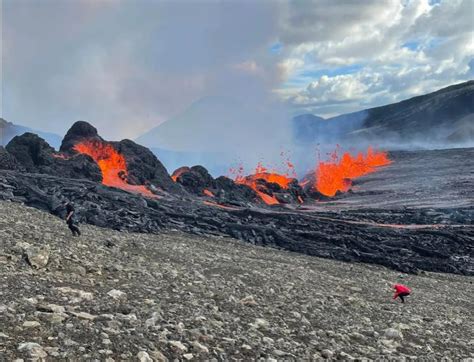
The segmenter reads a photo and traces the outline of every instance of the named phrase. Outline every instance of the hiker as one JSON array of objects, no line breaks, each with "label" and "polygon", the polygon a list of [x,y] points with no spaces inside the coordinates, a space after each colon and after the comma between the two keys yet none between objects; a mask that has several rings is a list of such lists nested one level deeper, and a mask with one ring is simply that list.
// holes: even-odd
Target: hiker
[{"label": "hiker", "polygon": [[410,295],[411,291],[409,288],[404,285],[400,284],[395,284],[393,287],[394,290],[395,288],[395,293],[393,297],[394,301],[398,296],[403,304],[404,302],[404,297]]},{"label": "hiker", "polygon": [[65,202],[66,212],[66,222],[68,226],[71,231],[73,236],[80,236],[81,234],[80,230],[79,229],[75,223],[75,212],[74,205],[70,202]]}]

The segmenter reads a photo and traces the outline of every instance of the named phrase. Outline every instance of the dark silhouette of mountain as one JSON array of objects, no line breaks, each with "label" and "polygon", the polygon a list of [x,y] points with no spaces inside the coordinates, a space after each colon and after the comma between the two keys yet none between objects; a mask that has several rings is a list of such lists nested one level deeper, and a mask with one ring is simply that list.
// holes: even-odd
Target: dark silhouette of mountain
[{"label": "dark silhouette of mountain", "polygon": [[241,112],[235,112],[236,109],[242,110],[242,106],[231,99],[223,97],[207,97],[199,100],[194,103],[187,109],[177,116],[157,126],[135,140],[140,144],[151,147],[181,152],[203,152],[215,151],[214,146],[215,142],[224,138],[225,135],[238,133],[242,127],[241,116]]},{"label": "dark silhouette of mountain", "polygon": [[19,125],[17,125],[0,118],[0,146],[4,146],[8,144],[15,136],[21,135],[28,132],[37,134],[38,135],[49,143],[54,148],[58,149],[61,143],[62,137],[58,135],[51,133],[43,132],[26,127]]},{"label": "dark silhouette of mountain", "polygon": [[317,135],[324,133],[325,129],[327,125],[327,120],[321,117],[310,114],[303,114],[297,116],[293,118],[293,127],[294,137],[299,140],[305,142],[311,142],[319,136]]},{"label": "dark silhouette of mountain", "polygon": [[[314,122],[311,122],[311,115],[298,116],[293,119],[293,123],[295,139],[299,142],[313,143],[337,140],[349,142],[375,141],[379,143],[391,143],[395,144],[422,143],[437,145],[445,144],[451,146],[456,143],[468,144],[474,142],[473,118],[474,112],[474,80],[447,87],[432,93],[415,97],[396,103],[342,115],[328,119],[323,123],[319,117],[314,117]],[[304,122],[300,122],[303,116]]]}]

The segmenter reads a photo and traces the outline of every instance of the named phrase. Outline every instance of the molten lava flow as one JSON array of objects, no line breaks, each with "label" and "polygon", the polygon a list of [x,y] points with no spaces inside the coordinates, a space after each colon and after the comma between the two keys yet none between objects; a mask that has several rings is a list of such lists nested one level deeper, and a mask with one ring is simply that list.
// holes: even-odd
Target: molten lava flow
[{"label": "molten lava flow", "polygon": [[97,141],[85,141],[75,145],[74,150],[79,153],[85,154],[91,157],[98,165],[101,171],[103,179],[102,181],[103,185],[119,188],[130,192],[143,194],[147,196],[157,197],[143,185],[131,185],[126,182],[126,178],[128,174],[126,162],[124,156],[119,153],[108,143]]},{"label": "molten lava flow", "polygon": [[216,196],[209,190],[205,189],[203,191],[204,195],[211,197],[212,197]]},{"label": "molten lava flow", "polygon": [[258,163],[254,174],[246,177],[249,179],[257,180],[258,179],[262,179],[270,183],[275,183],[279,185],[282,189],[288,189],[289,184],[294,180],[288,176],[288,174],[283,175],[275,172],[270,172],[260,163]]},{"label": "molten lava flow", "polygon": [[380,152],[374,151],[369,146],[366,157],[360,152],[355,157],[346,151],[340,159],[336,150],[331,156],[331,160],[327,162],[319,162],[318,166],[315,172],[316,180],[316,189],[325,196],[334,196],[338,191],[345,192],[353,185],[351,180],[356,178],[376,171],[377,167],[387,165],[391,163],[386,152]]},{"label": "molten lava flow", "polygon": [[240,208],[238,207],[233,207],[219,204],[215,202],[207,201],[203,201],[203,204],[210,206],[216,207],[227,210],[240,210]]},{"label": "molten lava flow", "polygon": [[171,176],[172,180],[175,182],[177,182],[177,179],[184,173],[190,171],[190,168],[186,166],[184,166],[175,170]]},{"label": "molten lava flow", "polygon": [[[288,173],[283,175],[275,172],[270,172],[259,162],[255,170],[254,174],[247,176],[242,176],[243,167],[238,167],[238,171],[235,177],[235,182],[238,184],[243,184],[248,186],[253,189],[266,204],[271,205],[279,204],[280,203],[275,197],[264,192],[263,193],[260,185],[259,187],[258,180],[263,180],[269,183],[274,183],[279,185],[283,189],[288,189],[290,184],[294,179],[288,176]],[[293,168],[293,166],[289,161],[287,165],[289,168]],[[232,168],[230,171],[236,173]]]}]

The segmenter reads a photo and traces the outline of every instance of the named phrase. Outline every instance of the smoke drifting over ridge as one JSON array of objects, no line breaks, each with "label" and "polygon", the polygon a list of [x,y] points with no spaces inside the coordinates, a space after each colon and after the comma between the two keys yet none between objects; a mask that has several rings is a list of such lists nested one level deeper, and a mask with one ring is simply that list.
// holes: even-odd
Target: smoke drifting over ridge
[{"label": "smoke drifting over ridge", "polygon": [[233,163],[241,163],[252,168],[260,161],[275,163],[280,161],[280,153],[293,148],[293,143],[291,127],[291,112],[282,104],[260,99],[245,103],[229,97],[207,97],[196,102],[182,114],[164,123],[137,139],[137,142],[149,147],[162,149],[155,151],[159,157],[164,157],[168,168],[183,166],[182,162],[188,160],[187,164],[199,162],[210,169],[215,175],[218,171],[226,173]]},{"label": "smoke drifting over ridge", "polygon": [[62,135],[76,119],[92,121],[108,139],[136,138],[151,128],[184,112],[194,101],[214,95],[235,98],[244,103],[274,97],[287,103],[296,114],[311,113],[325,117],[390,103],[472,78],[472,2],[468,0],[432,2],[377,1],[372,0],[357,4],[320,0],[300,2],[285,1],[271,2],[165,2],[106,0],[102,1],[82,0],[73,1],[47,0],[39,2],[2,0],[3,98],[2,117],[15,123]]},{"label": "smoke drifting over ridge", "polygon": [[[331,134],[345,134],[346,125],[341,124],[314,139],[309,147],[292,138],[291,114],[311,113],[326,117],[391,103],[472,78],[472,70],[472,1],[411,2],[371,0],[356,4],[322,0],[299,2],[196,2],[104,1],[80,0],[74,1],[48,0],[39,2],[3,0],[3,102],[2,117],[17,124],[62,135],[76,119],[91,121],[107,139],[136,138],[163,122],[169,123],[192,113],[192,122],[182,122],[183,136],[176,133],[158,143],[148,142],[176,161],[190,160],[211,167],[220,167],[222,174],[229,163],[241,161],[250,168],[261,160],[276,167],[281,163],[280,152],[292,153],[293,162],[314,162],[317,144],[321,154],[331,151],[340,138]],[[381,142],[371,127],[359,126],[370,131],[365,137],[356,137],[362,131],[358,128],[342,146],[352,149],[369,138],[375,146]],[[202,102],[217,103],[216,96],[229,108],[223,110],[221,105],[210,105],[207,118],[193,109]],[[462,127],[446,137],[456,140],[466,134]],[[167,163],[170,170],[187,162]],[[400,143],[396,137],[391,137],[393,145]],[[194,147],[182,148],[184,142],[190,143]]]}]

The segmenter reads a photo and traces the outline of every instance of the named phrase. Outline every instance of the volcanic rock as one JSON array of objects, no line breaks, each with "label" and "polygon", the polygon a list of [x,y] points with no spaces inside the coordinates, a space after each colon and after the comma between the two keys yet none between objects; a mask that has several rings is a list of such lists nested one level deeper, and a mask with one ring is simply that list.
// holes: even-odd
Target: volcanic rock
[{"label": "volcanic rock", "polygon": [[[466,224],[462,228],[445,224],[442,229],[433,229],[428,226],[411,228],[378,226],[366,219],[371,217],[379,223],[391,224],[395,223],[428,224],[444,220],[448,214],[461,224],[471,220],[473,209],[440,210],[432,214],[407,209],[369,212],[360,210],[341,213],[321,212],[315,213],[279,209],[274,211],[254,206],[243,198],[241,202],[227,196],[236,190],[253,193],[251,189],[228,180],[230,192],[223,195],[217,195],[215,204],[205,204],[199,199],[178,200],[173,197],[164,197],[159,200],[149,199],[120,190],[106,187],[90,181],[69,179],[37,174],[18,174],[12,171],[0,171],[0,194],[13,201],[22,202],[55,214],[64,219],[64,210],[61,206],[61,200],[66,199],[75,202],[78,220],[99,226],[120,230],[157,233],[167,229],[176,229],[201,235],[228,235],[254,244],[272,246],[311,255],[327,257],[347,261],[354,261],[380,264],[406,272],[425,270],[472,274],[474,270],[470,240],[472,240],[472,227]],[[235,207],[220,207],[221,200],[226,200]],[[103,247],[112,250],[117,247],[107,247],[105,242]],[[95,268],[85,265],[87,270]],[[241,195],[234,193],[237,199]]]},{"label": "volcanic rock", "polygon": [[403,339],[403,335],[402,332],[394,328],[389,328],[384,331],[384,336],[389,339],[394,339],[399,340]]},{"label": "volcanic rock", "polygon": [[95,162],[90,157],[83,155],[77,155],[71,158],[63,157],[59,154],[56,154],[55,150],[45,141],[35,134],[29,133],[22,134],[24,135],[14,137],[6,147],[6,149],[21,165],[27,172],[54,175],[61,175],[62,177],[79,178],[86,178],[95,181],[102,181],[102,176],[100,170]]},{"label": "volcanic rock", "polygon": [[22,326],[26,328],[35,328],[40,326],[41,324],[37,321],[25,321]]},{"label": "volcanic rock", "polygon": [[[8,152],[32,173],[4,170],[0,171],[0,198],[29,205],[47,211],[64,219],[64,210],[60,202],[66,199],[75,202],[78,221],[102,227],[131,232],[158,233],[168,230],[179,230],[199,235],[229,236],[255,244],[275,247],[306,254],[347,261],[381,264],[404,272],[416,273],[422,270],[470,274],[474,273],[472,253],[472,203],[468,203],[473,178],[469,173],[444,175],[457,204],[451,207],[446,200],[431,209],[422,208],[412,204],[423,190],[396,184],[391,194],[386,187],[375,193],[359,193],[358,209],[341,211],[332,205],[321,207],[317,204],[297,208],[293,205],[304,195],[299,185],[291,181],[287,188],[263,179],[255,179],[256,189],[290,205],[267,207],[255,190],[224,177],[213,179],[202,166],[185,169],[181,183],[173,182],[160,162],[146,149],[128,140],[108,143],[126,159],[130,181],[136,183],[144,182],[175,192],[163,193],[159,199],[112,188],[84,179],[93,177],[86,172],[89,166],[99,174],[98,165],[88,156],[74,154],[72,144],[88,138],[103,143],[95,128],[83,121],[74,125],[65,137],[63,158],[59,157],[45,141],[30,133],[16,138],[7,147]],[[421,153],[407,158],[406,152],[399,154],[396,165],[413,179],[413,171],[427,164],[424,159],[434,157],[453,169],[469,170],[472,150],[453,150],[426,154]],[[79,276],[100,272],[105,269],[119,269],[120,265],[97,266],[72,262],[67,265],[67,270]],[[192,196],[195,192],[201,196],[205,186],[210,186],[216,200],[203,200]],[[382,181],[408,182],[395,171]],[[385,208],[388,200],[396,202],[398,195],[407,195],[395,208]],[[103,246],[112,251],[118,248],[116,240],[105,240]],[[86,170],[73,167],[81,156]],[[357,205],[352,202],[356,197],[346,193],[347,205]],[[193,192],[179,194],[185,185]],[[378,202],[377,210],[367,207],[374,201]],[[411,208],[405,208],[407,199],[411,204]],[[462,167],[457,166],[458,160],[463,160]],[[417,182],[417,187],[424,182]]]},{"label": "volcanic rock", "polygon": [[260,203],[262,202],[255,191],[248,186],[243,184],[239,184],[227,177],[223,176],[214,179],[203,166],[198,165],[190,168],[186,166],[179,168],[173,172],[172,177],[190,193],[199,196],[207,196],[214,197],[220,204],[240,205],[244,206],[250,203]]},{"label": "volcanic rock", "polygon": [[215,191],[216,187],[216,182],[204,167],[197,165],[199,166],[187,167],[182,167],[174,171],[172,175],[176,182],[180,184],[189,192],[196,195],[202,196],[205,189]]},{"label": "volcanic rock", "polygon": [[288,188],[282,188],[279,184],[267,181],[262,179],[258,179],[257,182],[260,191],[271,196],[274,196],[280,203],[287,204],[291,203],[294,204],[301,203],[304,198],[306,198],[306,195],[302,188],[296,179],[294,179],[288,184]]},{"label": "volcanic rock", "polygon": [[146,351],[140,351],[136,356],[139,362],[153,362],[153,360],[150,356]]},{"label": "volcanic rock", "polygon": [[61,152],[70,153],[74,153],[73,149],[76,144],[82,141],[104,141],[98,134],[98,130],[87,122],[83,121],[78,121],[72,125],[66,134],[62,142],[60,149]]},{"label": "volcanic rock", "polygon": [[130,140],[123,140],[119,142],[110,142],[118,152],[124,156],[127,164],[128,171],[127,180],[130,184],[137,185],[152,184],[167,191],[178,193],[182,190],[173,182],[166,169],[154,154],[147,148],[137,144]]},{"label": "volcanic rock", "polygon": [[126,293],[123,292],[119,290],[113,289],[106,294],[108,295],[114,299],[120,299],[126,296]]},{"label": "volcanic rock", "polygon": [[47,357],[48,355],[42,346],[37,343],[31,342],[23,342],[25,343],[21,343],[18,347],[18,351],[26,353],[28,357],[29,357],[36,360],[39,359],[43,359]]},{"label": "volcanic rock", "polygon": [[51,165],[51,156],[55,151],[47,142],[35,134],[31,133],[26,133],[20,136],[15,136],[6,147],[7,151],[15,157],[25,168],[27,172],[37,172],[39,167]]},{"label": "volcanic rock", "polygon": [[14,156],[7,151],[4,147],[0,146],[0,169],[7,170],[23,171],[24,169]]},{"label": "volcanic rock", "polygon": [[240,184],[236,184],[234,181],[229,178],[224,176],[220,176],[215,180],[216,184],[216,187],[219,191],[218,196],[223,202],[232,203],[236,203],[245,204],[253,201],[260,200],[256,192],[248,186]]},{"label": "volcanic rock", "polygon": [[108,142],[98,135],[97,129],[85,121],[78,121],[69,129],[61,145],[60,151],[69,155],[75,155],[72,159],[78,157],[85,157],[91,162],[96,163],[88,156],[83,155],[79,156],[74,147],[78,144],[87,142],[93,145],[96,144],[107,144],[112,146],[114,150],[124,157],[127,169],[126,174],[122,176],[129,185],[152,185],[166,191],[174,192],[179,194],[181,190],[172,180],[164,166],[149,149],[139,145],[130,140],[123,140],[119,142]]},{"label": "volcanic rock", "polygon": [[38,268],[43,268],[48,264],[49,256],[49,251],[46,249],[42,249],[34,247],[31,247],[26,250],[26,255],[29,263],[34,267],[40,269]]}]

